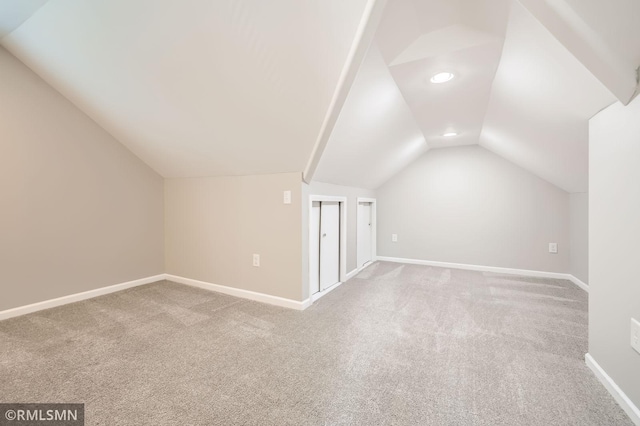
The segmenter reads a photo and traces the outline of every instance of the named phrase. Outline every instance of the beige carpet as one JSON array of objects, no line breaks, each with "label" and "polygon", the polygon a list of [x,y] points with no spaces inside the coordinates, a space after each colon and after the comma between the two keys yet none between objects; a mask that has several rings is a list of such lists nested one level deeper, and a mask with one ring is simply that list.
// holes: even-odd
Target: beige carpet
[{"label": "beige carpet", "polygon": [[0,322],[0,402],[84,402],[87,425],[596,425],[633,425],[583,363],[587,345],[587,294],[567,281],[377,262],[303,312],[256,303],[169,282],[161,282]]}]

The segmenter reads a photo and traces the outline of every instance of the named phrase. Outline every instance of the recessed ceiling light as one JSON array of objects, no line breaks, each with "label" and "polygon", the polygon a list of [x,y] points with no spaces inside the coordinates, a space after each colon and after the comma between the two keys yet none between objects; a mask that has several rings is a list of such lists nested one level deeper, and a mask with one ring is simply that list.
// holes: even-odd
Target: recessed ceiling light
[{"label": "recessed ceiling light", "polygon": [[441,135],[444,137],[453,137],[458,135],[458,133],[456,132],[448,132]]},{"label": "recessed ceiling light", "polygon": [[431,82],[436,84],[443,83],[447,82],[453,79],[455,76],[453,73],[449,72],[442,72],[432,76],[430,79]]}]

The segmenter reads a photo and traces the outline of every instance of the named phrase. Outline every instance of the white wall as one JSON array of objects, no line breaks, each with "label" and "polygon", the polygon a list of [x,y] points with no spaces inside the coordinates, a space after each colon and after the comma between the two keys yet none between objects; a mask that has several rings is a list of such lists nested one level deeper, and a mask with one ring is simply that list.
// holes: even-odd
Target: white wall
[{"label": "white wall", "polygon": [[[165,210],[166,270],[169,274],[197,280],[286,298],[298,301],[302,301],[302,222],[301,173],[285,173],[281,174],[250,176],[173,179],[167,179],[165,183]],[[286,189],[292,191],[292,204],[283,205],[283,193]],[[261,267],[252,267],[253,253],[261,255]]]},{"label": "white wall", "polygon": [[626,107],[619,103],[604,110],[590,120],[589,225],[589,277],[590,281],[589,308],[589,353],[636,405],[640,407],[640,355],[630,347],[630,317],[640,320],[640,271],[638,267],[640,255],[640,97],[636,99]]},{"label": "white wall", "polygon": [[309,195],[317,195],[340,196],[347,197],[347,273],[357,269],[357,198],[375,198],[376,192],[372,190],[325,183],[313,181],[309,186],[308,191]]},{"label": "white wall", "polygon": [[588,248],[588,193],[572,193],[570,196],[570,273],[587,285],[589,280],[588,273],[588,263],[589,257]]},{"label": "white wall", "polygon": [[0,270],[2,274],[0,289],[0,310],[7,309],[164,273],[163,220],[163,179],[89,118],[4,49],[0,47]]},{"label": "white wall", "polygon": [[[569,194],[549,183],[479,146],[432,149],[377,190],[378,208],[378,255],[383,256],[567,273],[569,269]],[[550,254],[547,248],[550,242],[559,243],[559,254]],[[398,234],[398,243],[391,243],[392,233]]]}]

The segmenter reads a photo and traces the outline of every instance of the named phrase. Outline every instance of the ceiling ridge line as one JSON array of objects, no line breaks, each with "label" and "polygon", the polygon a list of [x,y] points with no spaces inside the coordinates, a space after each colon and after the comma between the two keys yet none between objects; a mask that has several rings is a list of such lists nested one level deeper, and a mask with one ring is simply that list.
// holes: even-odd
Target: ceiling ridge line
[{"label": "ceiling ridge line", "polygon": [[328,141],[339,116],[358,71],[372,42],[382,15],[387,0],[369,0],[355,35],[354,41],[348,54],[329,107],[324,119],[317,139],[303,173],[303,181],[307,183],[311,182]]}]

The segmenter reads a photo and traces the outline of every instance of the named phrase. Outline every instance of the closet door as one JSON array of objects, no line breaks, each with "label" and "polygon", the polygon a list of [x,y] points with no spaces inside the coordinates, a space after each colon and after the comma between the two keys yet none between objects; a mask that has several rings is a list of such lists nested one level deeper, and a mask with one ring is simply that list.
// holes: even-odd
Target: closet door
[{"label": "closet door", "polygon": [[340,238],[340,206],[338,202],[322,202],[320,209],[320,289],[321,291],[339,282],[339,278],[340,246],[339,242]]},{"label": "closet door", "polygon": [[359,203],[357,207],[358,208],[357,227],[357,266],[360,267],[372,261],[372,241],[373,243],[372,234],[372,203],[368,202],[364,203]]}]

